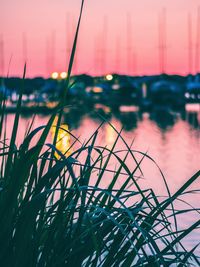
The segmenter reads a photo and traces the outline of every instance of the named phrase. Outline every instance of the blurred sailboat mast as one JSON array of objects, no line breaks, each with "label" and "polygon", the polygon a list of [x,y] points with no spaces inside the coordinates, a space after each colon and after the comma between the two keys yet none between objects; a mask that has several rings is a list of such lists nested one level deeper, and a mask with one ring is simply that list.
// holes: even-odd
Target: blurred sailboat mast
[{"label": "blurred sailboat mast", "polygon": [[200,34],[200,6],[198,6],[197,17],[197,24],[196,28],[197,26],[196,31],[197,29],[196,36],[196,40],[195,55],[195,72],[198,73],[199,71],[199,57],[200,55],[199,50],[200,46],[199,48]]},{"label": "blurred sailboat mast", "polygon": [[193,51],[192,36],[192,24],[191,15],[192,14],[188,13],[188,73],[191,74],[192,74],[193,68]]},{"label": "blurred sailboat mast", "polygon": [[137,75],[137,58],[138,60],[136,52],[132,52],[132,64],[133,74],[136,75]]},{"label": "blurred sailboat mast", "polygon": [[159,15],[159,34],[159,59],[160,73],[163,74],[166,72],[166,66],[167,54],[166,52],[167,48],[166,44],[167,42],[167,38],[166,33],[167,35],[166,28],[166,8],[163,8],[161,13]]},{"label": "blurred sailboat mast", "polygon": [[55,67],[55,52],[56,32],[54,31],[52,31],[50,35],[46,37],[46,68],[47,76],[49,77],[52,73],[56,71]]},{"label": "blurred sailboat mast", "polygon": [[4,41],[2,33],[0,36],[0,76],[3,77],[4,75],[4,70],[5,72],[4,68],[5,66],[4,57]]},{"label": "blurred sailboat mast", "polygon": [[94,73],[95,71],[98,76],[100,73],[100,64],[99,49],[99,36],[95,36],[94,41],[94,61],[93,65],[94,63],[93,67]]},{"label": "blurred sailboat mast", "polygon": [[120,73],[121,65],[120,66],[121,60],[121,49],[120,38],[118,35],[116,38],[115,54],[115,73],[119,74]]},{"label": "blurred sailboat mast", "polygon": [[56,57],[55,58],[56,44],[56,33],[54,29],[51,33],[51,37],[50,48],[51,58],[50,56],[51,64],[52,71],[53,73],[56,69],[55,59]]},{"label": "blurred sailboat mast", "polygon": [[100,58],[101,62],[101,73],[102,75],[106,74],[107,70],[107,41],[108,25],[108,20],[106,14],[104,17],[103,24],[102,41],[101,50],[100,54],[101,54]]},{"label": "blurred sailboat mast", "polygon": [[132,59],[133,61],[132,56],[132,23],[130,13],[127,13],[127,74],[131,74],[133,70],[132,69]]},{"label": "blurred sailboat mast", "polygon": [[50,44],[49,46],[50,43],[48,35],[46,38],[46,69],[47,77],[49,77],[51,73],[50,62]]},{"label": "blurred sailboat mast", "polygon": [[107,16],[104,16],[103,23],[103,27],[99,34],[96,37],[94,41],[94,54],[95,52],[94,61],[95,61],[94,64],[96,67],[96,69],[99,69],[98,74],[101,75],[105,75],[107,71],[107,39],[108,27],[108,23]]}]

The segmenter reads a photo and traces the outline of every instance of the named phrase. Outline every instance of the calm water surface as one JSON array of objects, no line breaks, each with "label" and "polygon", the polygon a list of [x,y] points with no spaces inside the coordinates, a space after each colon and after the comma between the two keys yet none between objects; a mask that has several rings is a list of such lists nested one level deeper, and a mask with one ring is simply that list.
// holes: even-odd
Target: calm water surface
[{"label": "calm water surface", "polygon": [[[146,113],[141,114],[138,112],[123,112],[107,116],[109,122],[119,130],[123,127],[122,135],[129,145],[134,140],[132,148],[139,151],[146,152],[152,157],[162,170],[172,193],[176,191],[184,182],[200,169],[200,105],[186,107],[185,113],[156,113],[152,114]],[[97,114],[92,113],[88,114],[81,111],[73,111],[66,115],[63,123],[68,124],[70,131],[83,142],[88,139],[97,128],[102,121]],[[156,194],[162,196],[167,195],[165,186],[159,171],[155,164],[146,158],[141,165],[144,174],[144,178],[140,180],[140,185],[145,188],[150,186],[155,190]],[[101,128],[97,142],[99,145],[111,147],[116,138],[116,134],[109,124],[105,123]],[[18,145],[22,141],[26,130],[30,122],[31,116],[21,118],[18,137]],[[200,218],[198,214],[186,217],[181,222],[181,227],[188,227],[189,224]],[[45,124],[50,116],[44,115],[37,115],[34,124],[34,128]],[[197,207],[197,203],[200,203],[200,199],[199,194],[194,194],[186,197],[186,200]],[[200,232],[198,231],[188,240],[186,245],[190,247],[199,241]],[[7,131],[7,137],[9,137],[13,121],[14,115],[9,114],[7,118],[8,122]],[[199,188],[200,180],[192,187]],[[119,141],[118,149],[121,149],[121,144]],[[139,154],[135,157],[142,158]],[[131,168],[132,162],[128,162]],[[103,109],[98,112],[104,112]],[[48,141],[51,141],[51,135]]]}]

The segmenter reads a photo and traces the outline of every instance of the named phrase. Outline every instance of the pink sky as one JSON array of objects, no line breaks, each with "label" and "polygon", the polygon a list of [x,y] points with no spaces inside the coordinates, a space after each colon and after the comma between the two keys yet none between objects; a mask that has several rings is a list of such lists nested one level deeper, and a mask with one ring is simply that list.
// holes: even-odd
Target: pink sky
[{"label": "pink sky", "polygon": [[[77,57],[74,72],[81,73],[98,74],[112,72],[126,73],[135,75],[152,74],[156,74],[160,72],[159,66],[158,39],[158,15],[164,6],[166,8],[167,42],[167,61],[165,66],[167,74],[173,73],[184,74],[188,73],[188,14],[191,13],[193,40],[193,48],[195,47],[197,32],[197,9],[200,4],[200,0],[106,0],[86,0],[83,15],[79,39]],[[25,57],[27,60],[27,76],[31,77],[41,75],[47,77],[53,71],[66,71],[67,44],[72,43],[72,39],[67,32],[73,34],[78,16],[81,0],[1,0],[0,19],[0,38],[3,39],[3,50],[1,45],[0,51],[1,55],[0,62],[0,76],[4,66],[4,76],[8,71],[9,60],[12,56],[9,72],[9,76],[22,76]],[[128,53],[127,50],[127,16],[131,22],[131,37]],[[52,48],[52,36],[54,35],[55,49]],[[195,49],[193,49],[193,58],[195,55]],[[2,51],[4,51],[4,56],[2,61]],[[193,65],[193,72],[197,71]],[[131,58],[131,64],[127,57]],[[69,26],[67,31],[67,21]]]}]

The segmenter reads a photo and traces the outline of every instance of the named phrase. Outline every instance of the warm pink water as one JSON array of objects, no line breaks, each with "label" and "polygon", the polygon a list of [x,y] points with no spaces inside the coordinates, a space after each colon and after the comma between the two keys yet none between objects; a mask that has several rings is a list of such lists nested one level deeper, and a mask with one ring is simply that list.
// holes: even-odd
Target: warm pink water
[{"label": "warm pink water", "polygon": [[[145,113],[141,115],[138,113],[124,113],[117,117],[115,116],[111,117],[110,122],[119,130],[123,127],[123,137],[129,145],[134,138],[133,149],[148,153],[157,163],[163,172],[172,193],[176,191],[184,182],[200,169],[200,133],[199,129],[200,123],[200,110],[198,107],[194,109],[188,108],[184,116],[180,114],[173,114],[166,118],[164,117],[151,119],[149,114]],[[141,165],[145,179],[140,180],[141,187],[147,187],[151,186],[155,191],[157,195],[166,196],[166,189],[158,169],[150,160],[145,159]],[[83,142],[88,139],[97,128],[100,123],[98,118],[95,119],[88,115],[82,115],[80,122],[71,121],[71,125],[67,120],[69,127],[73,134]],[[116,137],[116,134],[109,124],[104,124],[101,129],[97,141],[99,145],[111,147]],[[22,117],[20,121],[18,140],[18,145],[22,140],[31,117]],[[180,223],[181,227],[188,227],[189,224],[200,219],[199,213],[188,216],[187,214]],[[187,201],[199,208],[200,199],[199,194],[194,194],[186,197]],[[47,122],[49,116],[37,115],[34,124],[34,129],[38,126],[43,125]],[[7,118],[8,122],[7,131],[7,137],[9,137],[13,121],[14,115],[9,114]],[[188,242],[189,248],[200,240],[196,233]],[[200,181],[198,180],[193,188],[199,188]],[[133,162],[129,161],[128,164],[132,169]],[[122,149],[122,145],[119,141],[118,149]],[[137,159],[141,158],[140,154],[136,154]],[[49,136],[48,142],[51,141]],[[119,184],[124,181],[118,182]]]}]

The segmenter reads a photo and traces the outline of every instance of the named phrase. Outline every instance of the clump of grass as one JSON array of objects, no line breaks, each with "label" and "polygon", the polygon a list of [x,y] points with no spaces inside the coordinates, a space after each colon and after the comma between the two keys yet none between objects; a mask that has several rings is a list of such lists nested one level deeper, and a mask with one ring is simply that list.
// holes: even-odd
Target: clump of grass
[{"label": "clump of grass", "polygon": [[[20,113],[23,84],[22,79],[22,88],[19,98],[10,144],[5,139],[6,134],[1,132],[0,162],[1,166],[0,182],[0,260],[1,266],[25,267],[30,266],[85,266],[125,266],[185,266],[200,265],[200,259],[194,254],[198,244],[188,252],[184,247],[182,241],[186,236],[199,227],[200,221],[198,220],[185,230],[179,230],[177,224],[179,213],[199,211],[191,207],[186,210],[178,210],[174,208],[174,203],[183,195],[188,193],[189,187],[200,177],[200,172],[195,173],[174,195],[169,194],[165,199],[159,199],[150,188],[141,189],[136,173],[142,171],[141,164],[145,158],[154,161],[144,153],[132,150],[123,139],[121,132],[117,132],[117,138],[111,148],[96,145],[99,129],[92,134],[88,141],[81,145],[76,137],[74,143],[79,142],[79,147],[67,157],[70,147],[64,153],[56,148],[56,144],[65,101],[61,101],[56,112],[52,114],[47,125],[32,129],[28,129],[26,137],[20,146],[16,146],[16,138]],[[83,5],[83,1],[71,57],[66,84],[66,91],[70,84],[70,76],[76,45]],[[46,140],[58,112],[58,119],[53,144],[48,144]],[[121,151],[115,149],[120,138],[126,148],[121,157]],[[1,104],[1,130],[5,117],[5,100]],[[32,141],[35,135],[39,135],[38,141],[34,146]],[[127,158],[132,159],[132,165],[131,170],[126,162]],[[136,160],[135,153],[140,153],[140,161]],[[110,163],[114,161],[117,168],[112,169]],[[123,178],[124,183],[119,186],[118,181]],[[62,100],[67,97],[64,91]],[[71,135],[67,129],[61,129]]]}]

